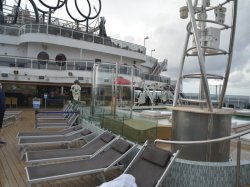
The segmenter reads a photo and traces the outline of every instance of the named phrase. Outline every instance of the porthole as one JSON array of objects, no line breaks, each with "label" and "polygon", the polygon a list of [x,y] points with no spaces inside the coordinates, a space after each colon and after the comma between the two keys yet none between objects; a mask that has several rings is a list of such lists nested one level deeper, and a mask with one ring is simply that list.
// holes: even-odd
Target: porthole
[{"label": "porthole", "polygon": [[63,54],[58,54],[55,59],[57,65],[60,66],[64,66],[66,63],[66,56]]},{"label": "porthole", "polygon": [[49,56],[47,52],[41,51],[43,52],[40,52],[37,56],[38,61],[41,65],[45,65],[49,59]]}]

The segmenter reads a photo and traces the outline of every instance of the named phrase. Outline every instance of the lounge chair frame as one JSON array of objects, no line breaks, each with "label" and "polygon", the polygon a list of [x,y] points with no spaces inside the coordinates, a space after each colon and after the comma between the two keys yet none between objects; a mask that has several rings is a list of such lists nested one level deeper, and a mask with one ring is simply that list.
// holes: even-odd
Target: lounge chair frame
[{"label": "lounge chair frame", "polygon": [[[16,137],[18,139],[23,138],[21,139],[36,138],[44,138],[59,137],[68,136],[76,133],[82,130],[83,128],[85,128],[80,125],[76,125],[76,126],[71,126],[66,128],[62,130],[56,131],[56,133],[55,134],[49,133],[51,134],[46,134],[46,132],[45,131],[41,131],[45,133],[42,135],[41,133],[40,135],[35,132],[34,133],[33,135],[29,134],[31,135],[21,135],[19,134],[23,132],[19,132]],[[77,126],[81,127],[82,127],[82,129],[74,130]],[[62,132],[61,133],[61,134],[58,133]]]},{"label": "lounge chair frame", "polygon": [[65,121],[59,122],[36,122],[35,124],[35,128],[62,128],[70,127],[76,122],[79,117],[79,113],[74,113],[74,114],[69,117],[70,118],[65,119]]},{"label": "lounge chair frame", "polygon": [[[179,154],[180,151],[178,149],[172,156],[169,163],[168,164],[165,170],[159,179],[157,183],[154,187],[160,187],[161,184],[163,180],[166,176],[174,162]],[[136,155],[127,167],[124,172],[125,173],[129,172],[128,171],[137,160],[142,154],[144,150],[148,144],[148,141],[146,141],[143,145],[141,149],[138,151]]]},{"label": "lounge chair frame", "polygon": [[[20,143],[22,139],[19,139],[17,147],[19,151],[20,149],[21,155],[21,160],[24,157],[25,153],[31,146],[38,145],[46,146],[53,145],[63,145],[68,148],[70,148],[70,144],[71,144],[82,139],[88,138],[90,135],[91,137],[94,132],[91,132],[90,134],[83,136],[79,136],[79,137],[72,140],[68,140],[66,139],[67,137],[65,137],[65,140],[58,141],[44,142],[42,141],[38,142]],[[83,129],[77,133],[69,135],[68,137],[76,135],[76,134],[80,133],[87,128],[83,128]],[[40,138],[43,139],[47,139],[45,138]]]},{"label": "lounge chair frame", "polygon": [[[55,176],[40,178],[36,179],[32,179],[31,181],[27,167],[25,167],[25,169],[27,177],[27,182],[29,187],[31,187],[33,183],[35,183],[47,181],[53,180],[64,179],[66,178],[79,176],[89,174],[87,175],[94,174],[103,174],[108,171],[110,170],[119,169],[123,168],[123,165],[117,165],[120,161],[132,151],[137,145],[133,143],[130,143],[132,146],[123,154],[118,158],[111,163],[108,167],[104,168],[93,169],[85,171],[77,172],[68,174],[64,174]],[[109,145],[109,147],[104,150],[104,151],[111,147],[111,145]],[[100,154],[99,152],[98,156]]]},{"label": "lounge chair frame", "polygon": [[[26,163],[29,165],[35,165],[40,164],[46,162],[46,163],[49,162],[66,161],[72,160],[92,158],[97,155],[108,147],[115,141],[121,137],[119,136],[115,136],[113,140],[112,140],[102,147],[100,149],[96,150],[96,152],[90,155],[82,155],[67,157],[61,157],[46,159],[34,160],[30,160],[28,157],[28,152],[25,153]],[[97,136],[87,143],[80,148],[83,149],[85,148],[87,144],[91,144],[92,143],[98,139],[99,139],[101,135],[108,131],[104,131],[104,132]],[[42,151],[41,154],[43,154]],[[55,149],[54,151],[56,151]]]}]

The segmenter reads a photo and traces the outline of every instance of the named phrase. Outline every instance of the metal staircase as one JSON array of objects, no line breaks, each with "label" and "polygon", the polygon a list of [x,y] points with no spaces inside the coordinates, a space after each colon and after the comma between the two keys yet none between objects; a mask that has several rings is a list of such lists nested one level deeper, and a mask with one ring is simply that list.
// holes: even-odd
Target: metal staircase
[{"label": "metal staircase", "polygon": [[165,60],[161,63],[156,63],[154,67],[153,68],[151,75],[159,75],[165,68],[166,70],[167,64],[167,59],[163,59]]}]

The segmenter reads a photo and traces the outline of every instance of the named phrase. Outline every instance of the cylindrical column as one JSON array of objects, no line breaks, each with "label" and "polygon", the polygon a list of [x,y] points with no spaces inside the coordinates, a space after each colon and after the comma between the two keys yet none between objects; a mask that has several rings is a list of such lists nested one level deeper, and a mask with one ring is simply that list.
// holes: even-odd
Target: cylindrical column
[{"label": "cylindrical column", "polygon": [[[193,141],[214,139],[223,137],[230,136],[231,132],[231,113],[227,111],[222,110],[214,112],[210,112],[198,109],[188,108],[190,107],[185,108],[181,107],[177,108],[172,107],[172,141]],[[230,140],[221,142],[208,144],[179,145],[172,145],[173,151],[180,150],[180,158],[191,160],[200,161],[225,162],[229,160],[230,146]]]}]

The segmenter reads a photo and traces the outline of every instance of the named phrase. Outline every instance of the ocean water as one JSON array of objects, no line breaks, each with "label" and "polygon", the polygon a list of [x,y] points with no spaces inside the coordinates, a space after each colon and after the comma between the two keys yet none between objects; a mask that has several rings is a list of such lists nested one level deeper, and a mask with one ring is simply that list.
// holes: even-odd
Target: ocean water
[{"label": "ocean water", "polygon": [[[232,108],[250,109],[250,96],[231,95],[226,95],[224,99],[224,106]],[[198,94],[196,93],[185,93],[185,95],[187,98],[196,99],[198,98]],[[211,94],[211,99],[214,101],[218,100],[218,96],[214,94]]]}]

